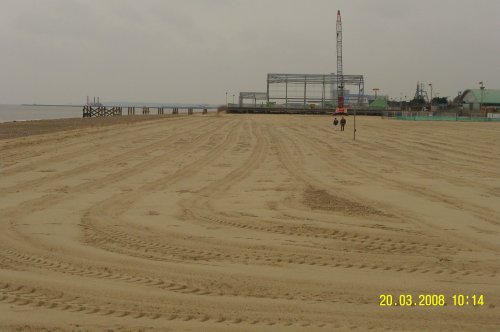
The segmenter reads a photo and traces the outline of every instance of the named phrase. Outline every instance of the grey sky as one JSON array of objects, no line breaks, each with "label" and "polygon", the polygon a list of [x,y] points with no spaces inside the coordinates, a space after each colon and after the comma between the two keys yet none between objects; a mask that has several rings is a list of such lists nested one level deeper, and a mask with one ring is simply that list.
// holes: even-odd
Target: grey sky
[{"label": "grey sky", "polygon": [[480,80],[488,87],[500,89],[500,0],[461,1],[445,0],[404,1],[400,0],[244,0],[0,0],[0,40],[2,52],[0,56],[0,103],[83,103],[87,95],[98,95],[108,101],[179,102],[224,103],[226,90],[231,95],[243,91],[265,91],[267,72],[298,73],[327,73],[336,71],[335,42],[335,19],[337,8],[342,11],[344,44],[344,74],[365,74],[366,93],[376,86],[395,99],[414,96],[416,81],[431,82],[439,96],[455,96],[459,90],[477,87]]}]

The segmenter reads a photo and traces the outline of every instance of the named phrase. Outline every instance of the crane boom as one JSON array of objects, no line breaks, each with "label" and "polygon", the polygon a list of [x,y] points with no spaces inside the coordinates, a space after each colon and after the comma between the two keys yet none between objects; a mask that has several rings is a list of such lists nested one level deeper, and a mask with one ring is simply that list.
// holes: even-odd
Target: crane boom
[{"label": "crane boom", "polygon": [[344,104],[344,84],[343,75],[342,52],[342,23],[340,11],[339,9],[337,13],[336,30],[337,52],[337,104],[336,113],[341,114],[347,114],[347,109]]}]

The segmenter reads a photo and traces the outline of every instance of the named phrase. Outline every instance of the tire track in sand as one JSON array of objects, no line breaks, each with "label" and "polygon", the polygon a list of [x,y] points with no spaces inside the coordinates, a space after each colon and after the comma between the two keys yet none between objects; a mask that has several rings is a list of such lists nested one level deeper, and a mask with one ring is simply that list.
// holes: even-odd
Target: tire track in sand
[{"label": "tire track in sand", "polygon": [[[305,133],[300,133],[301,139],[309,141],[312,148],[317,152],[315,155],[319,156],[332,167],[339,167],[344,170],[351,170],[356,171],[352,174],[359,174],[372,180],[383,184],[384,186],[403,191],[409,191],[414,193],[421,197],[438,201],[454,209],[470,211],[473,215],[493,225],[500,225],[500,223],[495,216],[495,212],[486,208],[469,202],[459,201],[454,197],[441,193],[436,192],[427,186],[420,186],[399,180],[393,177],[389,178],[380,173],[365,169],[352,164],[346,161],[349,158],[339,159],[341,158],[334,159],[330,156],[329,151],[323,147],[332,145],[320,138],[315,138],[322,143],[317,143]],[[485,243],[476,243],[472,244],[469,239],[444,231],[440,228],[412,215],[400,210],[397,212],[402,220],[408,220],[419,226],[424,226],[433,232],[441,232],[443,238],[453,237],[457,239],[453,242],[453,246],[457,248],[463,248],[465,243],[474,248],[478,247],[492,251],[498,252],[498,249]],[[374,158],[378,157],[364,150],[363,154]],[[393,206],[392,211],[397,211]],[[350,153],[355,155],[355,152]]]},{"label": "tire track in sand", "polygon": [[[40,136],[34,136],[23,138],[29,142],[23,143],[12,143],[2,147],[3,152],[0,156],[5,159],[20,158],[15,154],[8,154],[9,149],[17,151],[20,146],[29,144],[36,146],[31,155],[28,155],[23,158],[28,160],[26,164],[5,167],[1,170],[0,174],[5,175],[13,175],[20,172],[31,171],[37,168],[59,162],[60,160],[69,159],[79,156],[83,153],[95,152],[95,147],[81,136],[93,135],[94,139],[98,140],[100,144],[112,145],[118,143],[123,143],[122,138],[128,134],[133,133],[137,135],[135,139],[145,138],[151,135],[151,133],[142,134],[147,129],[151,129],[152,126],[157,127],[161,131],[165,126],[175,124],[178,122],[192,123],[192,119],[184,118],[170,118],[168,125],[163,121],[154,120],[146,121],[139,126],[118,125],[121,133],[117,135],[114,127],[101,127],[98,132],[89,133],[80,131],[74,134],[66,132],[60,132],[56,134],[65,135],[62,138],[58,136],[54,138],[40,139]],[[29,159],[36,157],[55,151],[60,154],[37,160],[35,164]],[[55,141],[61,141],[64,140],[64,147],[59,144],[54,148],[48,143]],[[68,136],[71,141],[66,143]],[[68,149],[73,151],[63,152]],[[34,143],[30,141],[36,139]],[[94,136],[98,134],[97,138]]]},{"label": "tire track in sand", "polygon": [[[39,187],[48,183],[74,177],[80,177],[84,173],[93,172],[96,170],[116,165],[120,163],[129,160],[131,155],[135,155],[145,151],[153,151],[158,148],[167,148],[175,144],[174,138],[179,139],[188,133],[182,131],[187,125],[176,129],[175,127],[175,132],[157,141],[123,152],[108,158],[102,159],[72,168],[64,171],[34,179],[28,180],[24,182],[18,183],[10,187],[4,187],[0,188],[0,193],[15,190],[17,191],[28,188]],[[141,168],[147,168],[151,162],[147,160],[139,164]],[[195,133],[196,132],[207,125],[203,122],[201,126],[194,128]],[[58,159],[58,162],[64,162],[66,159]],[[81,157],[81,152],[80,150],[77,154]],[[181,135],[178,134],[180,130]]]},{"label": "tire track in sand", "polygon": [[[323,186],[320,181],[309,176],[305,168],[298,168],[302,161],[292,158],[291,154],[285,146],[285,142],[289,144],[293,144],[293,138],[286,134],[280,129],[273,131],[269,131],[269,133],[273,138],[273,142],[277,144],[278,148],[278,153],[285,167],[299,180],[303,183],[305,187],[312,185],[316,188],[322,188]],[[446,266],[441,266],[437,264],[432,267],[427,267],[418,265],[412,266],[392,266],[385,262],[382,264],[376,264],[371,266],[372,269],[393,270],[400,272],[405,271],[412,273],[417,272],[421,273],[446,274],[456,274],[480,276],[484,276],[485,272],[472,269],[447,269]],[[496,270],[486,272],[488,276],[495,277],[497,273]],[[304,140],[308,137],[302,136],[301,140]],[[303,156],[304,154],[297,153],[298,156]],[[352,267],[356,267],[356,265],[352,263]],[[276,134],[279,130],[280,135]]]},{"label": "tire track in sand", "polygon": [[211,323],[224,323],[224,325],[236,325],[240,324],[263,325],[292,326],[309,326],[328,327],[328,323],[315,324],[309,321],[300,320],[280,321],[268,318],[262,319],[255,319],[248,317],[238,317],[233,314],[221,315],[210,313],[202,313],[198,310],[192,313],[181,313],[176,306],[171,306],[169,310],[162,310],[149,305],[145,308],[134,308],[140,306],[139,303],[133,306],[116,303],[112,299],[106,298],[106,304],[103,300],[94,298],[91,299],[86,296],[72,296],[60,291],[55,292],[41,287],[30,287],[18,283],[0,282],[0,302],[22,307],[27,306],[34,308],[56,310],[62,313],[67,312],[79,313],[87,315],[93,315],[134,319],[153,320],[158,319],[168,321],[176,320],[182,322],[195,321],[206,324]]},{"label": "tire track in sand", "polygon": [[[41,197],[25,201],[13,207],[6,208],[0,211],[10,220],[19,220],[22,216],[45,209],[56,204],[61,201],[69,199],[73,195],[83,192],[90,192],[117,182],[125,181],[132,176],[136,176],[150,168],[160,165],[164,162],[165,155],[162,155],[154,157],[128,168],[120,170],[114,173],[105,175],[96,179],[89,180],[85,182],[72,187],[67,188],[64,193],[58,192],[47,194]],[[185,146],[179,146],[167,156],[172,159],[185,152]],[[200,133],[189,143],[195,146],[203,142],[205,133]],[[231,125],[226,123],[219,126],[218,129]]]}]

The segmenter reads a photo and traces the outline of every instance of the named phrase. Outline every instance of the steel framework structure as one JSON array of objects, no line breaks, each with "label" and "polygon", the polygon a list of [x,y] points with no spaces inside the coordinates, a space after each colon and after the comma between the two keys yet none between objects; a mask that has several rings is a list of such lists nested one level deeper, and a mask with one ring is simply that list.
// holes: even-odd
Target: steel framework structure
[{"label": "steel framework structure", "polygon": [[268,94],[265,92],[240,92],[239,95],[239,107],[243,107],[245,100],[251,100],[253,106],[257,106],[257,101],[268,101]]},{"label": "steel framework structure", "polygon": [[[338,100],[337,85],[339,81],[338,75],[334,74],[283,74],[271,73],[267,75],[267,99],[268,103],[284,104],[286,108],[309,108],[308,105],[317,104],[322,108],[336,108]],[[362,97],[364,96],[364,80],[363,75],[342,75],[343,87],[347,86],[354,86],[358,88],[358,96],[356,104],[348,105],[352,108],[361,106]]]}]

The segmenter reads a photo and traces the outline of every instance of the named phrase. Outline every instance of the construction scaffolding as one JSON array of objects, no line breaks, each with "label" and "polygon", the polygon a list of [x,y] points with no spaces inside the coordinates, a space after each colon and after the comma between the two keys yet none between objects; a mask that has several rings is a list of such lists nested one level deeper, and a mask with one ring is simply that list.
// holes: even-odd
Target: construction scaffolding
[{"label": "construction scaffolding", "polygon": [[[263,92],[240,92],[239,97],[239,107],[243,107],[245,105],[251,105],[255,107],[257,107],[257,103],[259,100],[262,104],[265,101],[267,104],[267,93]],[[246,103],[247,99],[251,101],[251,103]]]},{"label": "construction scaffolding", "polygon": [[[271,73],[267,75],[267,99],[268,105],[280,105],[287,109],[312,109],[316,108],[327,109],[331,109],[337,107],[337,91],[338,77],[334,74],[281,74]],[[364,92],[364,79],[362,75],[343,75],[343,83],[344,87],[349,86],[357,87],[357,94],[346,95],[345,104],[350,108],[361,107],[363,102]]]}]

